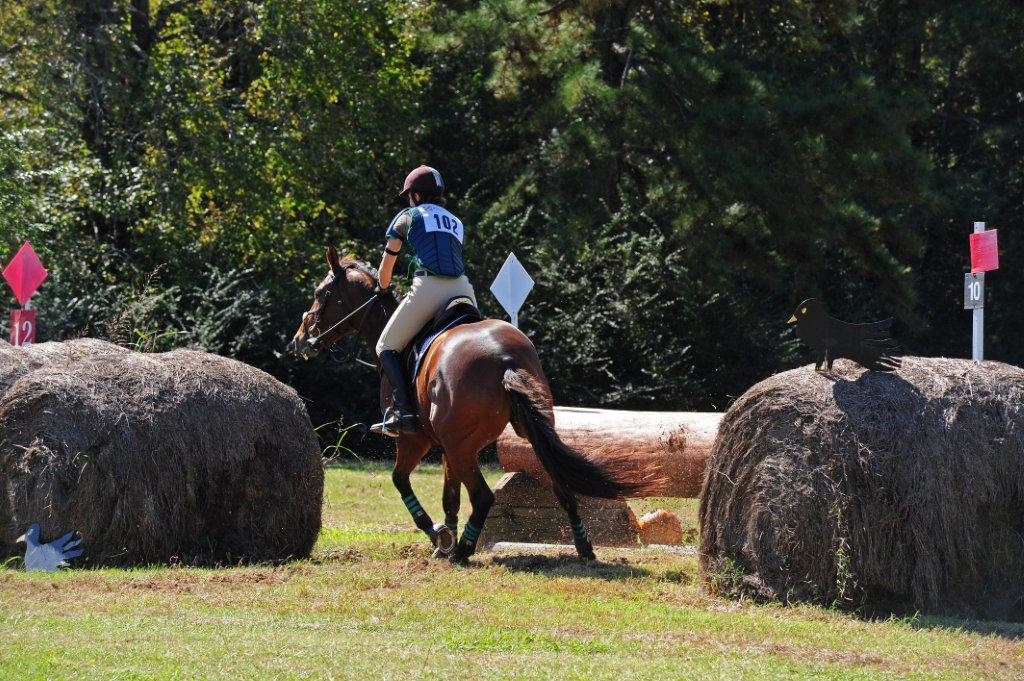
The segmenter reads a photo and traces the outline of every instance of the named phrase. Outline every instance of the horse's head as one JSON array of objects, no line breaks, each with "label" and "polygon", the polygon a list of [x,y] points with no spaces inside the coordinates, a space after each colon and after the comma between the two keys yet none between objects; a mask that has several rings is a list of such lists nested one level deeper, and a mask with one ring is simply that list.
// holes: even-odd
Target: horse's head
[{"label": "horse's head", "polygon": [[349,258],[340,259],[333,245],[326,250],[326,257],[331,270],[315,290],[312,305],[303,315],[300,325],[287,349],[303,359],[312,359],[325,349],[330,348],[347,334],[358,330],[368,311],[367,307],[373,302],[376,279],[369,267]]}]

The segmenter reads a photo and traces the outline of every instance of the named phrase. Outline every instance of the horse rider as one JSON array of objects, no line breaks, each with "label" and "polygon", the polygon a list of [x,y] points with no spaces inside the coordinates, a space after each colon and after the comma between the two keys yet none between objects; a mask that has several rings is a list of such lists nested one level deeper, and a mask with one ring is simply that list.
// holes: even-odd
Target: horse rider
[{"label": "horse rider", "polygon": [[387,240],[378,273],[378,293],[388,292],[393,268],[403,245],[409,245],[414,276],[411,288],[385,326],[376,345],[380,364],[392,387],[394,396],[392,410],[372,429],[390,437],[416,432],[418,421],[400,353],[435,315],[442,306],[454,297],[467,296],[477,305],[474,290],[464,272],[462,253],[464,238],[464,224],[445,208],[444,185],[439,171],[422,164],[407,175],[399,197],[408,200],[409,207],[398,213],[391,222],[386,233]]}]

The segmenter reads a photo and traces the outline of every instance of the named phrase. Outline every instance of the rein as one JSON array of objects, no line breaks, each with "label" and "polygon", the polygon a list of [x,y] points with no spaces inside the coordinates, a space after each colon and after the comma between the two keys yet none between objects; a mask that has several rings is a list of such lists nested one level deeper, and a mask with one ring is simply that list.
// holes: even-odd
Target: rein
[{"label": "rein", "polygon": [[[353,328],[357,336],[361,336],[369,315],[368,309],[381,298],[380,293],[376,291],[360,305],[346,314],[328,328],[321,331],[319,327],[322,315],[334,302],[332,298],[338,294],[335,289],[339,283],[339,277],[332,271],[326,283],[328,287],[322,300],[309,323],[303,319],[302,328],[307,336],[303,345],[295,350],[298,355],[304,359],[310,359],[324,350],[332,362],[341,363],[350,360],[369,368],[380,369],[377,364],[368,362],[357,356],[365,345],[358,343],[347,358],[339,358],[339,344],[347,334],[346,330],[342,330],[342,335],[331,343],[326,342],[330,335],[358,315],[363,314],[359,324]],[[375,274],[360,267],[359,263],[350,263],[341,265],[342,270],[356,269],[370,275]],[[345,295],[341,294],[341,298],[336,302],[340,305],[346,305]]]},{"label": "rein", "polygon": [[322,338],[330,333],[377,300],[378,296],[373,293],[368,300],[337,322],[316,336],[312,337],[309,341],[310,346],[315,347],[320,343]]},{"label": "rein", "polygon": [[[327,336],[337,328],[374,303],[379,297],[375,292],[362,304],[354,309],[338,321],[325,330],[311,336],[308,342],[310,347],[314,349],[321,343],[323,338]],[[319,311],[315,314],[313,322],[309,329],[310,332],[319,327],[319,312],[327,307],[329,300],[329,295],[327,300],[325,300]],[[328,353],[336,359],[333,350],[337,343],[337,341],[327,348]],[[337,282],[337,278],[332,276],[331,289],[330,293],[334,293],[334,286]],[[354,357],[354,352],[352,357],[359,363],[368,366],[375,366]],[[358,334],[366,320],[365,314],[357,330]],[[345,269],[349,269],[347,265]]]}]

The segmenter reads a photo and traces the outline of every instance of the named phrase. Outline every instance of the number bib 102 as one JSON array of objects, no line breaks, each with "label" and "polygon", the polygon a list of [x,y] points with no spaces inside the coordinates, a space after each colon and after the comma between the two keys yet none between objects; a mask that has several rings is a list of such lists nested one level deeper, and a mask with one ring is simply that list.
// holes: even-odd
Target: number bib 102
[{"label": "number bib 102", "polygon": [[423,219],[424,228],[426,232],[441,232],[449,234],[455,237],[460,243],[464,243],[464,229],[461,221],[448,211],[436,205],[426,205],[417,207]]}]

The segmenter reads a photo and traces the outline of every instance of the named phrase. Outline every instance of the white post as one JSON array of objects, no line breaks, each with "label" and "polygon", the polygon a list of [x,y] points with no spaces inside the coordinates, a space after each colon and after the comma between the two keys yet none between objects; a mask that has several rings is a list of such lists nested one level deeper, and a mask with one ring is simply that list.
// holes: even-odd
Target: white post
[{"label": "white post", "polygon": [[[976,362],[981,362],[983,359],[983,349],[984,309],[982,300],[982,306],[978,307],[973,310],[972,359]],[[985,231],[985,222],[975,222],[973,231],[977,233]]]},{"label": "white post", "polygon": [[518,312],[514,312],[510,313],[510,323],[517,328],[518,328]]}]

